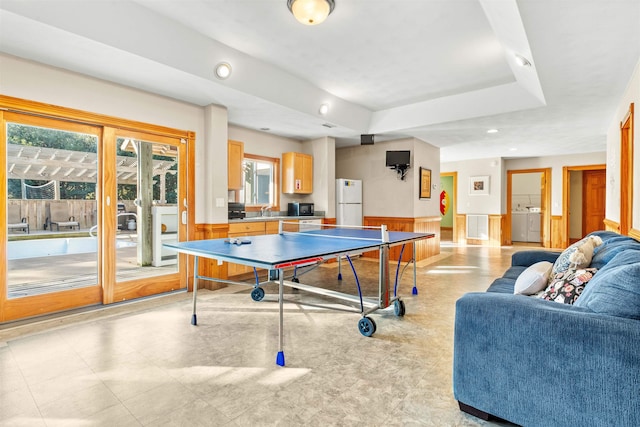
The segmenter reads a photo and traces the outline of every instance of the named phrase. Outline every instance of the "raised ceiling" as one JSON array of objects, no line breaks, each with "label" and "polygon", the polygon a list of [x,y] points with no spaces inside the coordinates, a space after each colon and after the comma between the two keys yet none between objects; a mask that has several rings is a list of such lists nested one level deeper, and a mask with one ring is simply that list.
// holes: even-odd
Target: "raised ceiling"
[{"label": "raised ceiling", "polygon": [[[285,0],[174,0],[64,1],[2,0],[0,7],[0,51],[203,106],[214,103],[228,107],[229,123],[301,140],[333,136],[338,147],[359,144],[359,134],[376,134],[376,141],[413,136],[441,148],[441,161],[494,157],[533,157],[605,150],[607,128],[614,118],[615,110],[640,57],[640,2],[636,0],[421,0],[336,0],[335,10],[323,24],[311,27],[298,23],[288,11]],[[232,64],[233,72],[226,81],[215,78],[214,66],[222,61]],[[516,53],[529,59],[531,67],[519,67],[513,59]],[[317,110],[323,102],[331,107],[324,117]],[[486,134],[493,127],[500,132]]]}]

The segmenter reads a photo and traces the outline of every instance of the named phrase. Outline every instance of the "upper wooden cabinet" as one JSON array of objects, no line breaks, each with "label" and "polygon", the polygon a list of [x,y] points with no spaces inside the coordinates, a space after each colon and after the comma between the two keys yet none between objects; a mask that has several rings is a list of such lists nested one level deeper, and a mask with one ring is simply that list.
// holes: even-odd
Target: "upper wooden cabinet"
[{"label": "upper wooden cabinet", "polygon": [[294,152],[287,152],[282,155],[283,162],[282,167],[283,172],[282,183],[283,193],[294,194],[311,194],[313,190],[313,158],[311,155]]},{"label": "upper wooden cabinet", "polygon": [[230,140],[228,142],[228,189],[237,190],[241,190],[243,187],[243,171],[242,164],[244,156],[244,146],[243,142]]}]

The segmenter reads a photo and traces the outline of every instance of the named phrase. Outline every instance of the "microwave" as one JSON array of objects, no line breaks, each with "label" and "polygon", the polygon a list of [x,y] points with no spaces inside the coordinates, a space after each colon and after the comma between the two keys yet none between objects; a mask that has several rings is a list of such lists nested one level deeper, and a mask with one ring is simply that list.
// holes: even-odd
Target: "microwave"
[{"label": "microwave", "polygon": [[289,216],[314,216],[314,203],[302,203],[294,202],[292,203],[288,203],[288,207],[287,214]]}]

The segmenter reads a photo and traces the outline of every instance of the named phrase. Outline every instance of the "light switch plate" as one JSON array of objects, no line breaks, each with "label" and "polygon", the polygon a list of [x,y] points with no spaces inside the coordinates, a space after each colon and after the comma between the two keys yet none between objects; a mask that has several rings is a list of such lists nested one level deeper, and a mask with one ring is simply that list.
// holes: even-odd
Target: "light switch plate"
[{"label": "light switch plate", "polygon": [[216,207],[224,207],[224,198],[216,198]]}]

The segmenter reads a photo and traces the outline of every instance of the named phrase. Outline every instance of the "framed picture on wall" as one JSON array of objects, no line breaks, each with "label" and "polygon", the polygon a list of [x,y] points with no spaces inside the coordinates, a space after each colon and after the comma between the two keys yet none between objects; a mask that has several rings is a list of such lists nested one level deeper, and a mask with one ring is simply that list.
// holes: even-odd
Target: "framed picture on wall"
[{"label": "framed picture on wall", "polygon": [[489,176],[473,176],[469,178],[469,195],[489,195]]},{"label": "framed picture on wall", "polygon": [[431,170],[420,167],[420,175],[419,198],[421,199],[431,199]]}]

